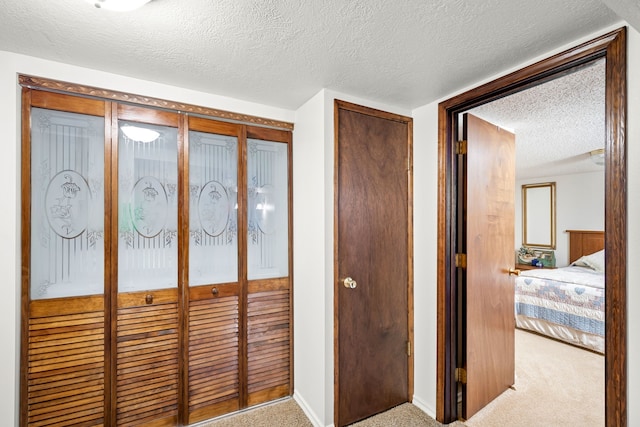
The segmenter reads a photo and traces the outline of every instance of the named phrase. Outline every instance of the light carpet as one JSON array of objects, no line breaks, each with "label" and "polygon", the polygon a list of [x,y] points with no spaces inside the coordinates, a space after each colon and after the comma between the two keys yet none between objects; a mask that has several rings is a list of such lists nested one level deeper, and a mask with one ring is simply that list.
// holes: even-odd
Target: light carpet
[{"label": "light carpet", "polygon": [[[411,403],[405,403],[387,411],[351,425],[351,427],[440,427],[444,425],[435,420]],[[458,422],[447,425],[452,427],[456,426],[460,427],[464,427],[464,424]]]},{"label": "light carpet", "polygon": [[312,423],[306,416],[303,411],[292,397],[275,403],[244,411],[228,416],[198,424],[197,427],[295,427],[313,427]]},{"label": "light carpet", "polygon": [[[456,422],[448,425],[454,427],[573,427],[604,426],[604,356],[520,330],[516,330],[516,379],[515,390],[508,390],[464,423]],[[198,424],[199,427],[314,427],[294,399],[289,398],[278,402],[218,419]],[[352,425],[352,427],[439,427],[443,426],[411,403],[407,403]]]},{"label": "light carpet", "polygon": [[520,330],[516,330],[516,373],[515,390],[508,390],[464,423],[470,427],[499,427],[503,426],[516,427],[575,427],[600,427],[605,425],[604,374],[604,356],[599,354]]},{"label": "light carpet", "polygon": [[[196,425],[200,427],[308,427],[314,427],[294,399],[290,398],[279,402],[258,408],[245,411],[234,415]],[[442,427],[443,425],[430,417],[414,405],[406,403],[385,412],[351,425],[353,427]],[[456,422],[448,426],[465,427],[462,423]]]}]

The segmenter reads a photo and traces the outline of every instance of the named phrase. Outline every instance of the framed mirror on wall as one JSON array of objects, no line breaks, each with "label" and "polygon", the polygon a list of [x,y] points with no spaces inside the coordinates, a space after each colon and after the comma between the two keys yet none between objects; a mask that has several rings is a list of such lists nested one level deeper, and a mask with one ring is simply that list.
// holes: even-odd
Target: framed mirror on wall
[{"label": "framed mirror on wall", "polygon": [[523,239],[523,246],[530,247],[556,249],[556,182],[548,182],[546,183],[527,184],[522,185]]}]

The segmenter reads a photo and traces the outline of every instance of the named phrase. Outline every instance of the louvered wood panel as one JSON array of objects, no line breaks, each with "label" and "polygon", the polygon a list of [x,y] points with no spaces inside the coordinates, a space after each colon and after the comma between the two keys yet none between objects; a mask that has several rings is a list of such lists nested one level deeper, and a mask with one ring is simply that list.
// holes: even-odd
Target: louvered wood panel
[{"label": "louvered wood panel", "polygon": [[104,314],[102,310],[97,312],[63,314],[28,319],[28,370],[27,383],[28,407],[28,426],[95,426],[104,424],[104,405],[105,397]]},{"label": "louvered wood panel", "polygon": [[116,384],[117,390],[116,417],[118,426],[149,425],[175,425],[177,419],[178,397],[178,312],[177,303],[168,303],[155,305],[127,307],[119,308],[117,316],[117,377]]},{"label": "louvered wood panel", "polygon": [[248,406],[286,396],[290,394],[290,298],[288,289],[253,293],[248,294],[248,330]]},{"label": "louvered wood panel", "polygon": [[237,296],[228,296],[219,298],[190,302],[189,314],[189,424],[239,409],[239,381],[238,370],[239,366],[238,351],[239,317]]}]

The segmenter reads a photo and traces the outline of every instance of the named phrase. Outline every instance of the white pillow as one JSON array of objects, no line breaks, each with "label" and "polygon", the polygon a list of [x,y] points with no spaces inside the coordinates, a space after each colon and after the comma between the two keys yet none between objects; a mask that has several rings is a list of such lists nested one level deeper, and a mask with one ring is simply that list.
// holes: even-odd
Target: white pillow
[{"label": "white pillow", "polygon": [[572,265],[587,267],[599,272],[605,273],[605,263],[604,248],[603,250],[587,255],[583,256],[577,260],[572,263]]}]

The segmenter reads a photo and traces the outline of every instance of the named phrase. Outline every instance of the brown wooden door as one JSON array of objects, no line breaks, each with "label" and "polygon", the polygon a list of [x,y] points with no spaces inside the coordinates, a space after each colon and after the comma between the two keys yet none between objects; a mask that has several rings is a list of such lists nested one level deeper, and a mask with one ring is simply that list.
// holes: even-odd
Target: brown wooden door
[{"label": "brown wooden door", "polygon": [[242,291],[240,252],[241,230],[245,229],[242,212],[243,203],[237,192],[239,177],[242,141],[239,127],[235,124],[219,122],[204,118],[189,116],[188,121],[188,135],[184,162],[185,176],[183,192],[188,195],[189,223],[188,243],[183,244],[188,253],[185,259],[190,264],[184,268],[187,279],[184,316],[187,333],[184,339],[185,386],[183,390],[188,413],[184,424],[192,424],[240,409],[242,402],[241,364],[244,357],[242,341]]},{"label": "brown wooden door", "polygon": [[[335,297],[337,301],[337,365],[336,417],[337,425],[342,426],[386,410],[409,400],[410,359],[407,350],[409,340],[410,264],[411,260],[410,239],[410,207],[409,203],[410,181],[411,119],[397,116],[336,101],[337,135],[336,244],[337,280]],[[355,280],[354,287],[345,287],[344,280],[347,276]]]},{"label": "brown wooden door", "polygon": [[289,241],[293,231],[290,210],[292,205],[291,180],[291,133],[273,129],[247,127],[246,181],[247,197],[246,273],[247,277],[246,306],[246,406],[252,406],[291,395],[293,389],[292,302],[292,262]]},{"label": "brown wooden door", "polygon": [[118,258],[114,273],[117,278],[117,288],[113,288],[115,306],[112,313],[115,320],[112,346],[114,350],[115,386],[112,392],[112,418],[118,426],[141,425],[172,426],[178,423],[179,398],[180,346],[182,302],[179,298],[179,260],[178,241],[182,234],[178,224],[182,222],[179,205],[181,179],[178,166],[179,114],[142,108],[121,104],[116,108],[118,131],[114,152],[117,156],[117,173],[112,176],[117,196],[117,212],[112,216],[118,225],[117,234],[111,241]]},{"label": "brown wooden door", "polygon": [[110,161],[104,154],[105,123],[104,115],[109,106],[108,102],[23,89],[22,211],[22,297],[21,402],[20,425],[57,426],[79,425],[92,426],[106,425],[108,417],[105,404],[109,387],[109,363],[104,351],[110,334],[105,325],[109,315],[105,310],[105,284],[109,282],[109,272],[104,267],[105,229],[110,221],[104,216],[106,168]]},{"label": "brown wooden door", "polygon": [[467,113],[464,117],[464,138],[467,142],[466,171],[466,248],[467,258],[466,281],[466,354],[466,384],[463,388],[462,418],[468,419],[514,383],[514,327],[514,284],[509,272],[514,263],[514,202],[515,180],[515,135]]}]

